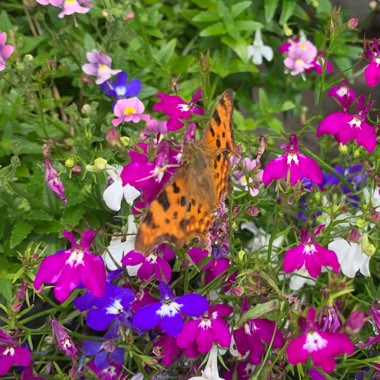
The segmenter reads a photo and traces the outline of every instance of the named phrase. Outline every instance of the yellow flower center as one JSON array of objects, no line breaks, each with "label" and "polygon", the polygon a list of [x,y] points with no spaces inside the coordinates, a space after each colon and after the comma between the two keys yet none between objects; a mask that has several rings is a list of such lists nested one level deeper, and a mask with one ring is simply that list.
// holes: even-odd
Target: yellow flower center
[{"label": "yellow flower center", "polygon": [[126,107],[125,111],[124,112],[125,115],[135,114],[136,112],[135,108],[131,107]]},{"label": "yellow flower center", "polygon": [[299,58],[294,62],[299,65],[303,63],[303,60]]},{"label": "yellow flower center", "polygon": [[66,0],[66,3],[70,3],[68,4],[73,3],[77,0]]},{"label": "yellow flower center", "polygon": [[302,50],[305,50],[306,48],[306,44],[304,43],[302,43],[299,45]]},{"label": "yellow flower center", "polygon": [[[103,65],[105,64],[99,66],[99,70],[104,70],[108,68],[107,65]],[[73,0],[69,0],[71,1]]]}]

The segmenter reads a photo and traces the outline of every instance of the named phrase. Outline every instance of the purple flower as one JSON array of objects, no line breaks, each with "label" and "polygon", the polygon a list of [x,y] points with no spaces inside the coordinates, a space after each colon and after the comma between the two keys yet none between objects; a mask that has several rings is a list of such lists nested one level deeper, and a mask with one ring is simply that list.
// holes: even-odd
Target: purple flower
[{"label": "purple flower", "polygon": [[116,118],[112,120],[113,126],[117,126],[123,122],[130,122],[137,123],[141,121],[141,120],[148,121],[150,120],[150,116],[147,114],[143,114],[145,108],[143,103],[136,97],[134,97],[127,99],[119,99],[116,103],[114,109],[114,113]]},{"label": "purple flower", "polygon": [[367,41],[364,53],[365,57],[370,61],[364,72],[366,81],[369,86],[373,87],[377,86],[380,82],[380,55],[379,44],[378,39],[374,38],[372,42],[373,42],[372,47],[369,41]]},{"label": "purple flower", "polygon": [[48,158],[45,158],[45,180],[50,189],[55,193],[62,199],[65,204],[67,204],[67,199],[65,195],[65,190],[62,182],[60,178],[58,173]]},{"label": "purple flower", "polygon": [[107,96],[111,96],[120,99],[130,97],[136,97],[141,90],[142,84],[140,80],[134,79],[128,82],[128,75],[125,71],[120,71],[115,77],[114,81],[108,80],[100,85],[101,89]]},{"label": "purple flower", "polygon": [[302,73],[307,69],[312,68],[315,63],[315,59],[317,55],[317,48],[310,41],[306,40],[299,41],[289,40],[290,44],[287,51],[288,55],[284,61],[285,66],[290,70],[290,74],[294,76],[295,75]]},{"label": "purple flower", "polygon": [[59,348],[64,351],[66,355],[72,359],[73,361],[75,360],[77,356],[78,350],[73,342],[71,338],[67,333],[64,328],[60,325],[58,321],[54,319],[52,319],[51,323],[53,331],[53,335],[56,337],[58,345]]},{"label": "purple flower", "polygon": [[85,74],[89,75],[96,76],[96,84],[101,84],[109,79],[113,75],[117,74],[122,70],[112,70],[111,67],[112,59],[108,55],[101,53],[96,49],[91,50],[93,51],[87,53],[86,56],[89,63],[83,65],[82,68]]},{"label": "purple flower", "polygon": [[306,320],[302,319],[300,321],[302,332],[303,334],[293,339],[288,346],[286,351],[289,363],[295,365],[306,362],[310,354],[315,367],[321,367],[326,373],[330,373],[334,370],[336,363],[335,356],[343,354],[351,355],[354,351],[354,346],[346,335],[337,332],[333,333],[321,331],[314,321],[315,317],[315,307],[310,307],[308,311]]},{"label": "purple flower", "polygon": [[98,379],[105,380],[127,380],[128,378],[127,374],[122,373],[123,369],[122,365],[120,365],[113,363],[104,368],[98,368],[95,363],[94,361],[87,362],[87,366],[97,375]]},{"label": "purple flower", "polygon": [[372,152],[375,148],[376,144],[376,133],[373,127],[367,123],[365,121],[367,114],[372,106],[373,102],[366,104],[364,102],[364,96],[360,96],[358,102],[358,109],[357,113],[353,115],[342,111],[333,113],[329,115],[322,121],[317,130],[316,135],[319,137],[324,134],[329,134],[333,135],[336,141],[345,145],[349,141],[357,141],[358,145],[363,146],[368,152]]},{"label": "purple flower", "polygon": [[346,321],[346,330],[350,335],[359,333],[363,327],[365,323],[366,315],[362,310],[354,310],[349,316]]},{"label": "purple flower", "polygon": [[92,0],[36,0],[39,4],[44,5],[51,5],[62,9],[62,12],[58,15],[61,19],[66,15],[71,15],[75,13],[87,13],[92,7]]},{"label": "purple flower", "polygon": [[286,149],[284,154],[280,157],[273,160],[266,165],[262,179],[264,185],[269,185],[274,180],[283,178],[287,181],[289,177],[290,185],[292,186],[306,178],[315,183],[319,184],[323,182],[323,175],[318,163],[311,158],[304,155],[299,152],[297,139],[296,135],[291,135],[289,139],[289,144],[283,145]]},{"label": "purple flower", "polygon": [[[175,359],[179,357],[180,348],[177,344],[176,337],[167,334],[162,336],[158,341],[154,343],[153,351],[155,355],[159,355],[161,358],[163,364],[168,367],[172,364]],[[185,351],[186,356],[193,358],[198,358],[198,351],[194,352],[190,349]]]},{"label": "purple flower", "polygon": [[237,362],[238,364],[234,366],[236,367],[230,368],[223,375],[224,379],[227,380],[237,380],[235,379],[243,380],[247,380],[251,379],[254,374],[254,373],[256,366],[252,364],[249,360],[242,360],[244,361],[239,361]]},{"label": "purple flower", "polygon": [[350,88],[347,82],[343,82],[338,86],[333,86],[328,92],[328,96],[335,98],[341,105],[342,107],[343,112],[347,112],[351,104],[353,104],[356,99],[356,93],[351,89]]},{"label": "purple flower", "polygon": [[0,71],[3,71],[5,68],[5,63],[9,57],[14,51],[14,47],[11,45],[6,45],[7,35],[5,32],[0,32]]},{"label": "purple flower", "polygon": [[172,336],[176,336],[181,332],[184,323],[182,315],[193,316],[195,317],[203,314],[208,309],[208,301],[201,295],[194,293],[184,295],[179,297],[175,297],[170,287],[163,282],[160,282],[159,288],[161,297],[161,301],[144,306],[137,311],[133,318],[133,325],[143,331],[149,330],[156,326],[160,323],[161,329],[165,332]]},{"label": "purple flower", "polygon": [[37,291],[40,289],[43,283],[55,284],[54,293],[57,300],[64,302],[76,287],[83,286],[89,290],[94,296],[99,297],[104,293],[106,274],[105,267],[102,259],[88,251],[95,236],[95,231],[91,230],[84,231],[78,244],[75,240],[73,233],[63,230],[63,236],[71,242],[72,247],[66,250],[59,251],[53,255],[44,258],[39,268],[34,281],[34,286]]},{"label": "purple flower", "polygon": [[161,101],[155,104],[153,108],[155,110],[163,112],[170,117],[167,122],[167,129],[170,131],[175,131],[179,129],[183,126],[183,122],[180,119],[188,120],[192,114],[204,115],[204,110],[195,105],[200,99],[201,93],[202,95],[202,91],[200,88],[195,94],[189,103],[185,102],[181,97],[174,95],[170,95],[162,93],[156,95]]},{"label": "purple flower", "polygon": [[140,266],[137,272],[137,276],[144,281],[149,280],[153,273],[158,280],[166,283],[170,282],[172,273],[171,268],[168,261],[175,257],[175,253],[166,245],[161,245],[157,248],[157,252],[153,252],[147,257],[142,254],[138,252],[133,250],[127,253],[121,261],[122,265],[129,266],[134,266],[138,265]]},{"label": "purple flower", "polygon": [[[128,288],[119,287],[107,282],[105,289],[105,292],[101,297],[96,299],[93,304],[96,307],[89,310],[86,321],[88,326],[93,329],[99,331],[106,329],[110,325],[112,321],[117,320],[129,327],[131,327],[130,317],[131,318],[130,306],[135,297],[134,293]],[[83,302],[79,302],[79,308],[83,309]]]},{"label": "purple flower", "polygon": [[328,306],[327,310],[327,314],[322,314],[321,319],[320,327],[322,331],[325,331],[333,333],[339,330],[341,326],[341,323],[335,306]]},{"label": "purple flower", "polygon": [[335,252],[327,249],[316,243],[316,238],[325,226],[321,224],[315,231],[312,236],[308,231],[303,229],[301,232],[301,244],[297,245],[297,246],[286,251],[283,263],[283,268],[286,274],[287,273],[305,268],[311,277],[316,278],[320,275],[322,265],[330,267],[338,274],[340,266]]},{"label": "purple flower", "polygon": [[218,304],[216,305],[210,306],[206,313],[200,318],[186,322],[181,332],[177,337],[177,342],[178,346],[185,349],[191,346],[195,346],[195,349],[200,353],[205,354],[211,350],[213,343],[219,344],[221,347],[226,348],[230,346],[231,340],[231,335],[228,324],[223,318],[225,318],[231,314],[233,310],[229,305]]},{"label": "purple flower", "polygon": [[113,340],[105,340],[104,342],[89,340],[83,340],[83,349],[86,356],[94,356],[94,363],[98,369],[103,369],[108,368],[110,364],[122,365],[124,361],[124,349],[116,346]]},{"label": "purple flower", "polygon": [[369,309],[370,309],[370,312],[375,325],[375,327],[378,333],[380,333],[380,301],[377,300],[373,302]]},{"label": "purple flower", "polygon": [[142,133],[141,131],[140,138],[144,139],[148,137],[153,134],[158,135],[163,135],[167,133],[168,132],[167,127],[167,121],[159,121],[155,119],[150,119],[150,120],[146,122],[145,129]]}]

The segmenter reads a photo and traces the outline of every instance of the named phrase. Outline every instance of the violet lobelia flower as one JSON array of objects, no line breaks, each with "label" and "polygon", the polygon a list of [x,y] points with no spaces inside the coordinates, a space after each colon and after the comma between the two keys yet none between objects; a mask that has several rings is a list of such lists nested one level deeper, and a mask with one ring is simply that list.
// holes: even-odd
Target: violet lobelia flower
[{"label": "violet lobelia flower", "polygon": [[315,321],[315,307],[310,307],[307,313],[306,320],[302,318],[300,322],[302,333],[303,334],[293,339],[289,344],[286,351],[289,363],[295,365],[306,362],[309,356],[310,355],[315,366],[320,368],[327,373],[330,373],[334,370],[336,363],[335,357],[342,354],[352,355],[354,351],[354,346],[346,335],[341,333],[335,332],[336,333],[325,332],[319,329]]},{"label": "violet lobelia flower", "polygon": [[142,86],[141,80],[134,79],[128,82],[128,75],[124,70],[118,73],[113,81],[109,80],[103,82],[100,86],[102,90],[107,96],[111,96],[116,98],[121,99],[129,97],[136,97],[140,93]]},{"label": "violet lobelia flower", "polygon": [[369,86],[373,87],[377,86],[380,82],[380,56],[379,43],[378,39],[374,38],[371,44],[368,40],[366,43],[364,54],[369,61],[369,63],[364,72],[366,81]]},{"label": "violet lobelia flower", "polygon": [[65,195],[65,191],[64,186],[60,178],[58,173],[48,158],[45,158],[45,180],[47,184],[52,191],[59,196],[64,203],[67,204],[67,199]]},{"label": "violet lobelia flower", "polygon": [[214,343],[219,345],[224,348],[229,348],[231,341],[231,335],[228,324],[224,319],[232,313],[232,307],[228,305],[219,304],[208,307],[210,308],[208,309],[201,318],[196,319],[186,322],[181,332],[177,337],[177,342],[178,346],[185,349],[195,345],[195,349],[200,353],[204,354],[210,351]]},{"label": "violet lobelia flower", "polygon": [[57,300],[63,302],[68,298],[73,290],[79,286],[83,286],[89,290],[94,296],[99,297],[104,293],[106,274],[105,267],[102,259],[88,251],[95,236],[95,231],[91,230],[84,231],[79,242],[76,242],[73,233],[63,230],[63,236],[71,242],[72,247],[66,250],[59,251],[53,255],[44,258],[39,268],[34,281],[34,286],[37,291],[40,289],[43,283],[54,284],[54,293]]},{"label": "violet lobelia flower", "polygon": [[85,74],[89,75],[96,76],[96,84],[101,84],[108,80],[111,76],[117,74],[122,70],[115,70],[111,69],[112,60],[107,54],[101,53],[96,49],[91,50],[93,51],[87,53],[86,56],[89,63],[83,65],[82,68]]},{"label": "violet lobelia flower", "polygon": [[162,93],[156,95],[160,100],[160,102],[156,103],[152,109],[163,112],[170,117],[167,122],[167,129],[170,131],[175,131],[179,129],[184,125],[181,119],[188,120],[192,114],[204,115],[204,111],[199,107],[196,104],[200,99],[202,92],[201,88],[194,95],[189,104],[180,97],[176,95],[170,95]]},{"label": "violet lobelia flower", "polygon": [[376,144],[376,133],[373,127],[365,121],[367,114],[372,106],[373,100],[366,104],[365,105],[364,96],[360,96],[358,102],[358,111],[353,115],[343,111],[333,113],[324,118],[318,128],[316,134],[318,138],[324,134],[329,134],[333,135],[336,141],[345,145],[350,141],[357,141],[358,145],[363,146],[368,152],[372,152],[375,148]]},{"label": "violet lobelia flower", "polygon": [[299,270],[304,267],[312,278],[316,278],[320,275],[322,265],[323,266],[331,267],[336,274],[339,272],[340,265],[338,261],[336,253],[333,251],[323,247],[316,242],[316,238],[325,226],[324,225],[320,225],[313,234],[303,229],[301,232],[301,244],[297,245],[297,246],[286,251],[283,263],[283,268],[286,274],[296,270]]},{"label": "violet lobelia flower", "polygon": [[3,71],[5,68],[5,64],[6,62],[10,56],[14,51],[14,47],[11,45],[6,45],[7,35],[5,32],[0,32],[0,71]]},{"label": "violet lobelia flower", "polygon": [[284,154],[268,163],[265,168],[262,179],[264,185],[269,185],[274,180],[283,178],[286,182],[289,178],[290,185],[293,186],[297,183],[302,181],[305,178],[310,180],[311,182],[319,184],[323,182],[323,175],[319,165],[316,161],[309,157],[304,155],[299,152],[297,139],[296,135],[291,135],[289,139],[289,144],[283,145],[286,149]]},{"label": "violet lobelia flower", "polygon": [[158,325],[159,323],[162,330],[172,336],[178,335],[181,331],[183,327],[183,315],[192,316],[196,317],[203,314],[208,309],[208,303],[207,299],[200,295],[195,293],[187,294],[179,297],[175,297],[170,287],[163,282],[160,282],[159,287],[161,297],[161,301],[147,305],[137,310],[133,318],[133,325],[143,331],[149,330]]},{"label": "violet lobelia flower", "polygon": [[143,103],[136,97],[125,99],[119,99],[116,103],[114,109],[114,113],[116,118],[112,120],[112,125],[117,126],[123,122],[130,122],[137,123],[142,120],[146,121],[146,122],[150,120],[150,116],[143,113],[145,108]]},{"label": "violet lobelia flower", "polygon": [[91,340],[83,340],[83,350],[86,356],[94,356],[94,363],[97,368],[104,369],[110,366],[111,364],[122,365],[124,361],[124,349],[116,346],[115,342],[112,340],[106,340],[103,342]]},{"label": "violet lobelia flower", "polygon": [[95,363],[95,361],[88,361],[87,366],[97,375],[98,379],[105,380],[128,380],[128,376],[127,375],[123,373],[123,369],[122,365],[121,365],[114,363],[109,364],[107,367],[103,368],[98,368]]},{"label": "violet lobelia flower", "polygon": [[74,359],[75,361],[77,356],[78,350],[73,342],[71,338],[65,330],[59,323],[56,319],[52,319],[51,323],[53,331],[53,333],[56,339],[58,344],[58,348],[62,350],[66,355],[74,361]]}]

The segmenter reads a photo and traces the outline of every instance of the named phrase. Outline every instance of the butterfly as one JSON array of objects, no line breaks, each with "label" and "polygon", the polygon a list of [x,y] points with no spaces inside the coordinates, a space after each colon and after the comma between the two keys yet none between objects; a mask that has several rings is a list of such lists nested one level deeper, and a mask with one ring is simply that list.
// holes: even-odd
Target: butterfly
[{"label": "butterfly", "polygon": [[226,90],[220,98],[199,141],[186,143],[183,148],[181,164],[167,184],[152,202],[138,229],[135,242],[135,250],[147,255],[160,243],[168,243],[180,248],[196,237],[205,242],[210,227],[214,219],[214,212],[228,192],[230,180],[229,176],[230,166],[230,157],[236,150],[232,127],[233,101],[233,90]]}]

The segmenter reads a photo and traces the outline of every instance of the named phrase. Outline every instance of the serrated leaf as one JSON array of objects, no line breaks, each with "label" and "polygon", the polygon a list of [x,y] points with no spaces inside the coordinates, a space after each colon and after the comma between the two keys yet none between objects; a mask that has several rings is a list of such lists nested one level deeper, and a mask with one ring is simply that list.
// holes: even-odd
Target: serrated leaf
[{"label": "serrated leaf", "polygon": [[43,210],[34,209],[34,210],[29,213],[30,214],[25,215],[25,219],[28,220],[36,220],[49,221],[53,219],[52,215],[49,214]]},{"label": "serrated leaf", "polygon": [[226,34],[226,30],[224,24],[220,22],[218,22],[204,29],[200,32],[200,36],[202,37],[206,37],[218,35],[222,35]]},{"label": "serrated leaf", "polygon": [[296,6],[296,1],[294,0],[283,0],[282,3],[282,9],[279,22],[281,26],[282,25],[285,24],[293,14]]},{"label": "serrated leaf", "polygon": [[192,19],[193,21],[198,22],[214,22],[220,20],[220,18],[217,12],[213,11],[205,11],[198,14],[194,17]]},{"label": "serrated leaf", "polygon": [[266,0],[264,3],[265,18],[267,22],[270,22],[272,20],[278,5],[279,0]]},{"label": "serrated leaf", "polygon": [[10,247],[13,248],[15,247],[23,241],[29,234],[32,230],[34,226],[22,220],[19,220],[15,225],[12,232],[10,242]]},{"label": "serrated leaf", "polygon": [[8,304],[9,303],[12,301],[12,283],[10,280],[0,279],[0,296],[2,296]]},{"label": "serrated leaf", "polygon": [[77,207],[73,208],[69,208],[65,209],[64,214],[63,212],[62,220],[65,225],[69,225],[74,227],[78,225],[83,215],[84,211],[85,210],[81,207]]},{"label": "serrated leaf", "polygon": [[252,2],[250,1],[242,1],[242,2],[234,4],[231,8],[231,13],[234,18],[235,18],[241,14],[241,13],[252,5]]}]

